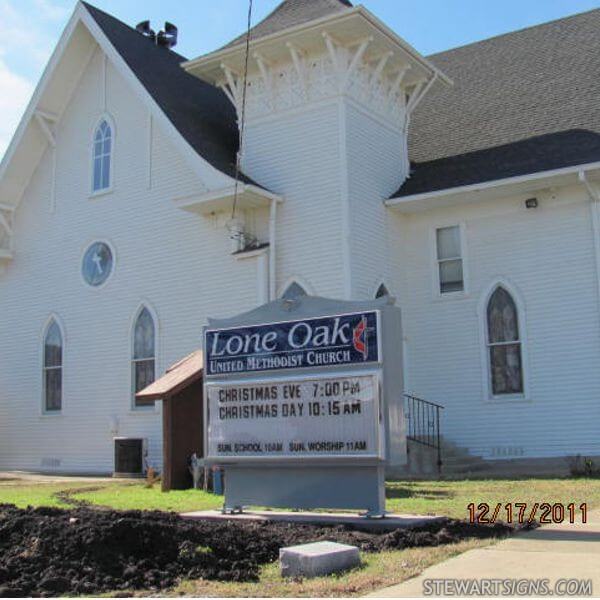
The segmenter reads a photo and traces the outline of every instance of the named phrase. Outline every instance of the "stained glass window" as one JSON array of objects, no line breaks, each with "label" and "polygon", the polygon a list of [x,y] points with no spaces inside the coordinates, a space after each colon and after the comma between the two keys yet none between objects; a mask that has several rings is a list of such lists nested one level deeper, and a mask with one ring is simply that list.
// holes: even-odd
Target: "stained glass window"
[{"label": "stained glass window", "polygon": [[134,407],[146,407],[154,405],[154,401],[135,398],[135,394],[150,385],[155,379],[156,346],[155,337],[155,325],[151,314],[145,306],[139,313],[135,323],[134,330],[132,368],[134,403]]},{"label": "stained glass window", "polygon": [[93,146],[93,168],[92,187],[93,193],[110,188],[111,182],[111,167],[112,145],[113,138],[112,134],[112,130],[108,122],[103,118],[95,131]]},{"label": "stained glass window", "polygon": [[520,336],[518,312],[514,300],[509,292],[502,287],[498,287],[490,297],[487,308],[488,349],[490,363],[492,395],[523,394],[522,344]]},{"label": "stained glass window", "polygon": [[52,320],[47,328],[44,341],[43,379],[44,395],[44,412],[59,412],[62,408],[62,378],[63,356],[63,340],[60,328],[55,320]]}]

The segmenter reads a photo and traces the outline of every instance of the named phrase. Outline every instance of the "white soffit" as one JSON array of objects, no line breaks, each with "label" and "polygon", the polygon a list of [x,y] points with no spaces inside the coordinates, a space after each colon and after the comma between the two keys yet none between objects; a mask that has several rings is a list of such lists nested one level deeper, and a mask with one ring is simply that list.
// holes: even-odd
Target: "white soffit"
[{"label": "white soffit", "polygon": [[[174,200],[175,205],[182,210],[206,216],[210,216],[219,213],[230,211],[232,210],[235,194],[235,187],[231,187],[225,189],[213,191],[204,194],[187,196],[182,198],[178,198]],[[238,188],[237,208],[241,210],[247,210],[259,208],[267,208],[273,201],[278,202],[283,202],[282,197],[271,193],[256,186],[247,184],[240,184]]]},{"label": "white soffit", "polygon": [[[413,48],[361,5],[351,10],[322,18],[263,37],[251,42],[251,53],[260,51],[260,56],[272,64],[284,60],[289,60],[289,50],[287,44],[291,44],[307,54],[321,52],[325,49],[324,34],[331,36],[340,46],[352,47],[369,37],[370,42],[365,61],[377,60],[387,53],[392,53],[386,67],[386,72],[396,71],[409,64],[411,68],[405,79],[407,86],[436,76],[444,83],[451,85],[452,81]],[[183,63],[183,67],[191,73],[211,83],[217,83],[223,75],[221,64],[225,64],[235,72],[243,72],[245,60],[245,44],[238,44]]]},{"label": "white soffit", "polygon": [[457,206],[481,201],[496,200],[522,194],[527,194],[558,187],[580,184],[579,175],[582,171],[586,173],[589,180],[595,183],[600,183],[600,163],[591,163],[555,170],[542,172],[470,185],[401,197],[392,198],[385,201],[385,205],[391,209],[406,214],[417,213],[436,208]]}]

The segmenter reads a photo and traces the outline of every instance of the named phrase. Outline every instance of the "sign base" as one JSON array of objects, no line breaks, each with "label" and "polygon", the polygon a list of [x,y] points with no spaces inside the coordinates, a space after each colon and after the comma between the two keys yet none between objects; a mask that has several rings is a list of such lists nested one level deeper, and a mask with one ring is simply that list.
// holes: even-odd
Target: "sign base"
[{"label": "sign base", "polygon": [[314,466],[291,467],[239,466],[225,467],[225,512],[239,511],[246,506],[264,506],[305,510],[322,509],[341,509],[365,511],[370,515],[383,515],[385,511],[385,470],[383,466]]}]

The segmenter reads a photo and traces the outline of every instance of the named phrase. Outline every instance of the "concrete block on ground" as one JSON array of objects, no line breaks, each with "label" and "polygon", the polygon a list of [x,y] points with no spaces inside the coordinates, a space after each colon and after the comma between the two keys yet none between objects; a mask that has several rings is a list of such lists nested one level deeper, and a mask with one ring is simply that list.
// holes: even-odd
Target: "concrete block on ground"
[{"label": "concrete block on ground", "polygon": [[326,541],[285,548],[280,549],[280,564],[282,577],[313,577],[322,576],[349,570],[360,565],[360,555],[358,547]]}]

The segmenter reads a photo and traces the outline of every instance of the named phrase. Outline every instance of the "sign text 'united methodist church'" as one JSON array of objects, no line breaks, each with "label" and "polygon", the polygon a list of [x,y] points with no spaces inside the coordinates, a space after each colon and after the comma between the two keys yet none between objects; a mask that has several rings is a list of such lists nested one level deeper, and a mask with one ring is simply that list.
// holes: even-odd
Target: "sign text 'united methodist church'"
[{"label": "sign text 'united methodist church'", "polygon": [[206,330],[205,336],[206,367],[208,376],[286,369],[294,369],[327,366],[340,366],[379,362],[379,313],[375,311],[243,327],[239,328]]}]

